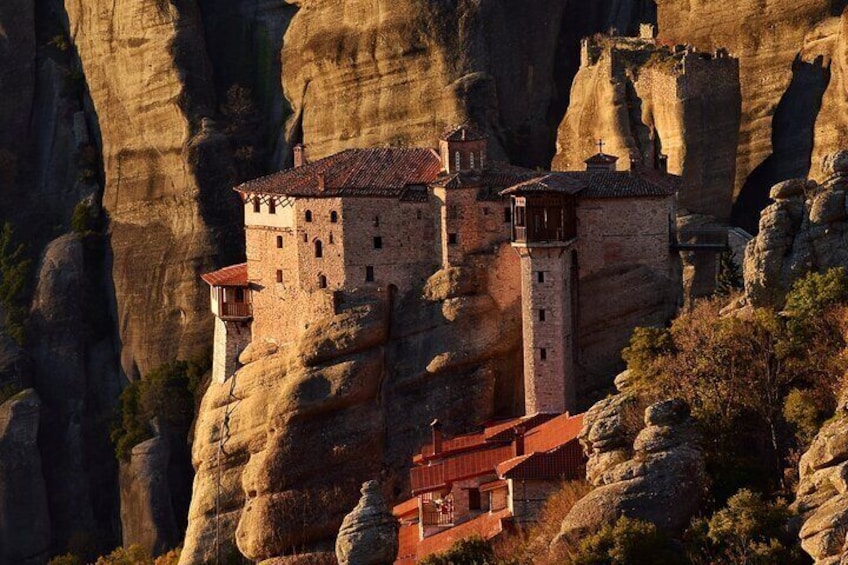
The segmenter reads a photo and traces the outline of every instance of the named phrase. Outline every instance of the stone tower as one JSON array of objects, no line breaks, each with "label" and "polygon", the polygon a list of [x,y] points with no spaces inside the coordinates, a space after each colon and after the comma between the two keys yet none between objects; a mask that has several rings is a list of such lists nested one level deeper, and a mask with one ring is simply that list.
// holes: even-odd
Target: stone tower
[{"label": "stone tower", "polygon": [[581,183],[563,176],[549,175],[517,185],[504,193],[511,195],[513,225],[512,244],[520,256],[521,268],[524,363],[525,414],[576,412],[576,389],[574,365],[576,326],[576,281],[577,277],[576,224],[576,195],[582,187]]}]

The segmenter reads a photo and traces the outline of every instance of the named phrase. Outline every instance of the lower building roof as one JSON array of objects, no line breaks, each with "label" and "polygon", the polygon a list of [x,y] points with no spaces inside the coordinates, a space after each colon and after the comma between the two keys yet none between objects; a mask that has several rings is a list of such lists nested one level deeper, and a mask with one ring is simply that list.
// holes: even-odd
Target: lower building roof
[{"label": "lower building roof", "polygon": [[214,286],[247,287],[248,285],[247,263],[242,263],[230,266],[212,272],[201,275],[201,279],[209,285]]}]

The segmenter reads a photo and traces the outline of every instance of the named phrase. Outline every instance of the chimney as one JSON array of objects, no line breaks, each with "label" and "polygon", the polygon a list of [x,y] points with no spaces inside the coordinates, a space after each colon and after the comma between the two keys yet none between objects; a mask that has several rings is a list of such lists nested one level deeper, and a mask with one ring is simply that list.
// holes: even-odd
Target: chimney
[{"label": "chimney", "polygon": [[633,172],[641,165],[641,158],[635,155],[631,155],[630,158],[630,171]]},{"label": "chimney", "polygon": [[442,447],[443,437],[441,429],[441,424],[438,419],[434,419],[430,425],[432,432],[432,439],[433,451],[434,455],[438,454],[442,451]]},{"label": "chimney", "polygon": [[323,173],[319,173],[318,176],[318,189],[321,193],[325,191],[325,174]]},{"label": "chimney", "polygon": [[305,157],[305,148],[303,144],[297,143],[293,148],[294,167],[297,168],[302,166],[306,164]]},{"label": "chimney", "polygon": [[513,452],[513,457],[524,455],[524,440],[525,430],[523,426],[519,426],[514,429]]},{"label": "chimney", "polygon": [[664,154],[659,154],[657,160],[657,167],[659,171],[663,173],[667,173],[668,165],[668,156]]}]

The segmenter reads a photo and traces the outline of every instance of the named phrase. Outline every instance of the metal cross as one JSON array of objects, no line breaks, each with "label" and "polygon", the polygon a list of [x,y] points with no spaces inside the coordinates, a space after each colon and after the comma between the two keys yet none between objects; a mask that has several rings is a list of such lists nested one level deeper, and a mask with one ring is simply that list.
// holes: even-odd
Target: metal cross
[{"label": "metal cross", "polygon": [[597,144],[598,149],[598,153],[601,154],[603,153],[603,147],[605,144],[602,139],[598,139]]}]

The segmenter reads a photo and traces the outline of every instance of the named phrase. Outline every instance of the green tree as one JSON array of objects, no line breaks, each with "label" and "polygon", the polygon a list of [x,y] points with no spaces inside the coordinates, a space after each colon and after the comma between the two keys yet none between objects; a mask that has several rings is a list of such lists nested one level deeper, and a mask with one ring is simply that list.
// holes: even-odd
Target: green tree
[{"label": "green tree", "polygon": [[719,296],[728,296],[733,292],[743,287],[743,279],[741,270],[735,260],[733,251],[727,250],[720,254],[719,259],[719,270],[716,281],[716,287],[715,294]]},{"label": "green tree", "polygon": [[25,257],[25,249],[23,244],[17,243],[12,225],[6,222],[0,231],[0,306],[5,315],[4,324],[4,332],[20,344],[23,343],[27,316],[26,293],[31,265],[31,261]]},{"label": "green tree", "polygon": [[495,557],[493,549],[486,541],[479,537],[472,537],[457,542],[447,551],[428,556],[419,561],[419,565],[496,565]]},{"label": "green tree", "polygon": [[613,525],[606,525],[596,533],[587,537],[581,542],[578,553],[573,560],[574,565],[640,565],[648,563],[655,565],[669,565],[683,563],[683,558],[671,549],[668,539],[656,530],[656,526],[652,523],[622,516]]}]

